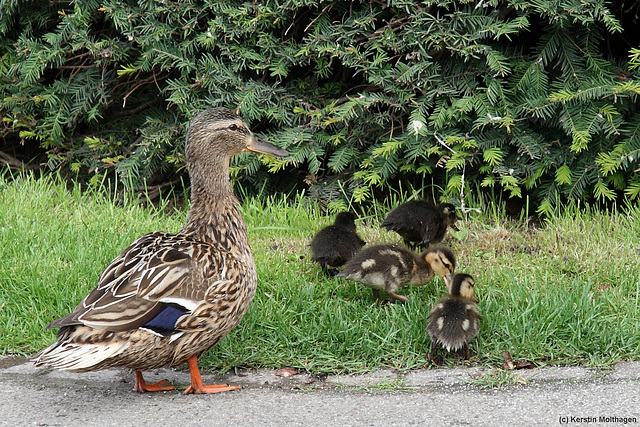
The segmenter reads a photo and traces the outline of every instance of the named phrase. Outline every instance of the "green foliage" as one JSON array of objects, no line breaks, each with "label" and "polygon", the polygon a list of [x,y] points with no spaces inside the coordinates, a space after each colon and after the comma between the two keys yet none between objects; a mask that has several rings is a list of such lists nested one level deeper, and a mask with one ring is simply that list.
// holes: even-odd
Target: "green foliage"
[{"label": "green foliage", "polygon": [[[526,222],[506,221],[498,203],[487,197],[471,205],[480,209],[465,216],[447,239],[459,262],[458,270],[476,277],[476,293],[483,318],[479,335],[469,344],[476,355],[471,362],[488,367],[503,366],[503,351],[510,350],[515,360],[531,360],[538,364],[589,365],[602,368],[622,360],[640,360],[640,225],[640,206],[634,206],[610,213],[572,203],[561,214],[549,216],[540,227],[529,227]],[[399,292],[410,297],[407,304],[378,305],[369,288],[340,278],[327,278],[309,257],[309,240],[319,229],[333,222],[336,215],[325,216],[307,199],[278,196],[245,199],[242,208],[258,270],[257,296],[240,324],[211,351],[198,358],[202,368],[218,370],[292,366],[318,373],[359,373],[386,367],[401,370],[424,368],[430,341],[425,329],[428,311],[447,291],[440,277],[421,287],[404,287]],[[113,198],[116,189],[97,186],[88,190],[51,176],[36,180],[32,174],[11,179],[0,171],[0,277],[0,355],[12,354],[32,355],[53,342],[56,331],[45,328],[48,323],[70,312],[96,284],[100,274],[112,259],[140,235],[157,230],[176,232],[183,226],[187,211],[171,209],[170,198],[159,207],[143,207],[137,197]],[[398,236],[379,228],[380,218],[407,194],[392,194],[386,205],[374,203],[368,219],[358,218],[357,229],[368,245],[401,240]],[[447,364],[461,364],[457,357],[446,357]]]},{"label": "green foliage", "polygon": [[48,150],[50,168],[67,168],[84,177],[108,169],[124,182],[139,185],[145,180],[162,178],[182,168],[181,146],[188,121],[199,111],[214,104],[238,109],[256,132],[291,151],[287,161],[239,157],[232,170],[247,188],[262,189],[284,171],[300,179],[291,185],[312,187],[308,193],[328,204],[342,198],[360,203],[387,194],[389,185],[401,180],[414,187],[428,180],[450,198],[473,188],[495,188],[515,197],[531,193],[541,213],[550,213],[566,199],[636,200],[640,197],[638,167],[640,152],[640,117],[637,113],[639,50],[622,51],[615,46],[638,46],[633,17],[640,6],[604,0],[532,1],[445,1],[333,2],[317,0],[207,1],[160,2],[111,0],[78,2],[4,1],[0,12],[0,72],[0,101],[5,137],[36,140]]}]

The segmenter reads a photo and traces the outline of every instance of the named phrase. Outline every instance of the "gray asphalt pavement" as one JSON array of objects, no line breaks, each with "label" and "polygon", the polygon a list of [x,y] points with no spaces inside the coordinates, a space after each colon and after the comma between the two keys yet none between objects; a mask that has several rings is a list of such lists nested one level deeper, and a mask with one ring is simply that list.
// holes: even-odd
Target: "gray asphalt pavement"
[{"label": "gray asphalt pavement", "polygon": [[[363,376],[332,376],[321,378],[303,374],[283,378],[271,370],[248,371],[225,375],[202,375],[205,383],[225,383],[243,385],[242,390],[213,395],[183,395],[180,391],[140,394],[132,391],[134,375],[124,370],[113,369],[94,373],[78,374],[35,369],[30,362],[5,360],[0,362],[0,426],[211,426],[226,425],[249,426],[527,426],[552,426],[556,425],[585,426],[640,425],[640,362],[620,362],[613,371],[603,372],[577,367],[558,368],[550,367],[513,371],[509,377],[516,384],[491,387],[507,376],[503,371],[469,367],[432,369],[402,373],[386,370]],[[189,384],[188,372],[164,369],[144,374],[148,382],[167,378],[183,389]]]}]

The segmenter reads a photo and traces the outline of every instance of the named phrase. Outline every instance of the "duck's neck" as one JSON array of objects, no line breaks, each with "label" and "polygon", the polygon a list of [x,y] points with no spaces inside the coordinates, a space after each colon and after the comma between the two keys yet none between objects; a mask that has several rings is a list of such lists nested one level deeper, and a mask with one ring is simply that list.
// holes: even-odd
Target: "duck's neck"
[{"label": "duck's neck", "polygon": [[416,255],[415,254],[413,266],[410,273],[411,277],[411,284],[416,285],[423,285],[431,279],[433,275],[433,272],[429,264],[425,261],[423,257]]},{"label": "duck's neck", "polygon": [[224,175],[220,172],[211,176],[219,177],[215,182],[211,179],[203,180],[196,172],[191,179],[191,205],[186,223],[180,233],[193,235],[216,245],[221,249],[236,252],[238,256],[246,256],[251,257],[247,234],[247,229],[239,209],[239,202],[232,193],[227,171]]},{"label": "duck's neck", "polygon": [[454,298],[462,298],[461,291],[461,287],[460,283],[454,281],[451,285],[449,291],[450,296]]}]

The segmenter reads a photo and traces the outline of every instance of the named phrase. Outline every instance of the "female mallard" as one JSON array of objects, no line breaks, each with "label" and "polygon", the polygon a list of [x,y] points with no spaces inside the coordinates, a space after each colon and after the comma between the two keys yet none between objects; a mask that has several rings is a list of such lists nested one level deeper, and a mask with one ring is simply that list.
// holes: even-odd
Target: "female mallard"
[{"label": "female mallard", "polygon": [[452,275],[455,269],[456,260],[452,251],[446,247],[434,247],[419,255],[409,249],[396,245],[376,245],[363,250],[348,262],[343,270],[336,276],[359,282],[372,288],[375,297],[380,301],[379,290],[385,290],[390,298],[402,302],[408,302],[408,297],[395,293],[399,288],[407,285],[420,286],[424,285],[432,279],[435,273],[443,277]]},{"label": "female mallard", "polygon": [[115,258],[100,276],[98,286],[86,296],[73,312],[51,323],[47,328],[58,328],[57,341],[37,355],[34,362],[36,366],[48,366],[69,371],[84,372],[113,367],[126,367],[135,370],[136,377],[135,390],[139,392],[169,390],[176,388],[165,380],[149,385],[143,380],[142,371],[187,363],[191,374],[191,384],[184,393],[213,393],[241,388],[236,386],[202,384],[197,362],[199,356],[213,347],[237,325],[247,310],[255,294],[257,282],[256,268],[247,237],[247,229],[239,210],[239,203],[232,193],[229,178],[229,162],[232,155],[245,151],[251,151],[277,156],[287,156],[286,151],[263,141],[252,133],[239,115],[225,108],[213,108],[194,117],[186,137],[185,152],[191,183],[191,206],[185,226],[176,234],[156,232],[142,236]]},{"label": "female mallard", "polygon": [[343,265],[357,253],[366,243],[357,235],[353,214],[348,212],[341,212],[336,217],[334,224],[321,229],[315,236],[310,244],[312,255],[312,260],[320,265],[323,271],[329,276],[335,276],[338,271],[327,267],[338,267]]},{"label": "female mallard", "polygon": [[473,296],[475,283],[473,277],[467,274],[456,274],[451,281],[447,281],[447,286],[449,290],[449,295],[438,302],[430,313],[427,330],[431,338],[431,349],[429,353],[429,360],[434,361],[434,353],[436,346],[440,345],[450,351],[455,351],[465,358],[470,358],[467,344],[479,331],[480,314],[474,302],[478,302]]},{"label": "female mallard", "polygon": [[454,223],[458,220],[454,204],[442,203],[435,206],[425,201],[411,201],[402,204],[393,209],[381,223],[380,226],[385,228],[389,231],[396,231],[403,239],[405,244],[411,248],[418,247],[424,249],[431,245],[442,241],[446,233],[448,227],[458,230]]}]

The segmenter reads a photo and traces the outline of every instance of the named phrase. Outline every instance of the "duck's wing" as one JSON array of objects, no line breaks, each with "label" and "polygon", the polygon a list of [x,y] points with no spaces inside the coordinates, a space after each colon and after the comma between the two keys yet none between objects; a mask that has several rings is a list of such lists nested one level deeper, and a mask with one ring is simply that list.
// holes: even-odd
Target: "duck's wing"
[{"label": "duck's wing", "polygon": [[109,264],[100,277],[98,286],[87,295],[70,314],[51,323],[47,328],[57,328],[74,325],[84,325],[94,328],[115,331],[127,330],[142,327],[155,330],[170,331],[180,317],[191,312],[205,299],[207,288],[203,283],[214,281],[225,269],[225,255],[221,253],[212,253],[212,246],[186,236],[155,232],[143,236],[134,242]]}]

